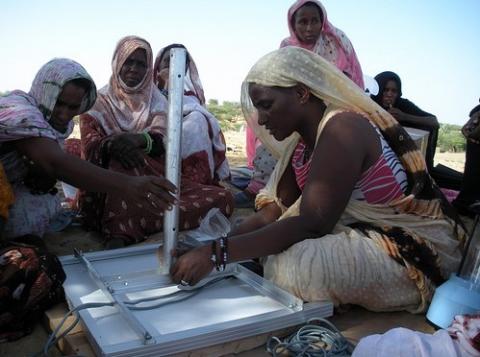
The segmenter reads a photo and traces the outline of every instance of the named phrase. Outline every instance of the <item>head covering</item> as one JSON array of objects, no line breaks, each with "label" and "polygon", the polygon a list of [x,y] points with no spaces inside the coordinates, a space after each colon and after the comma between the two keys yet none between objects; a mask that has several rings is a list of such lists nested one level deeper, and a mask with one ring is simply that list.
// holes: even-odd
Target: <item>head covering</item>
[{"label": "head covering", "polygon": [[[375,76],[374,79],[378,84],[379,90],[377,95],[371,95],[371,98],[378,104],[383,107],[383,95],[386,86],[389,81],[393,81],[397,84],[398,96],[392,106],[399,109],[403,112],[407,114],[423,117],[432,117],[435,115],[424,111],[417,106],[412,102],[405,98],[402,98],[402,83],[400,77],[396,73],[389,71],[384,71]],[[436,146],[437,129],[432,131],[431,125],[425,122],[425,125],[417,124],[414,126],[419,129],[429,131],[430,135],[429,142],[435,137],[434,142],[436,144],[429,144],[429,148],[432,145]],[[433,160],[434,152],[428,155],[431,156],[431,160]]]},{"label": "head covering", "polygon": [[67,82],[82,78],[90,81],[90,87],[83,100],[78,113],[86,112],[96,101],[96,87],[90,76],[82,66],[73,60],[62,58],[57,58],[50,61],[41,67],[34,79],[29,94],[19,90],[14,91],[0,99],[0,142],[16,140],[28,137],[47,137],[58,141],[69,136],[73,129],[74,123],[70,122],[66,132],[61,133],[48,124],[58,98]]},{"label": "head covering", "polygon": [[[166,126],[167,102],[165,98],[155,86],[153,82],[153,57],[150,44],[145,40],[136,36],[126,36],[119,41],[114,52],[112,60],[112,73],[109,83],[98,91],[98,100],[88,114],[97,119],[107,135],[125,132],[137,133],[146,131],[164,134]],[[140,83],[134,87],[128,87],[120,77],[121,68],[129,56],[137,49],[144,49],[146,53],[147,69],[144,77]]]},{"label": "head covering", "polygon": [[[344,32],[332,25],[328,20],[327,13],[320,1],[316,0],[298,0],[289,8],[287,18],[290,36],[282,41],[280,47],[293,46],[300,47],[315,52],[336,66],[342,71],[345,72],[350,79],[363,89],[364,85],[362,71],[354,49],[352,44]],[[322,17],[322,26],[320,36],[315,44],[309,45],[301,42],[297,36],[294,29],[294,16],[298,9],[309,3],[316,5],[321,13]]]},{"label": "head covering", "polygon": [[383,93],[388,82],[392,80],[396,83],[398,92],[398,96],[395,101],[392,107],[397,107],[400,99],[402,95],[402,85],[400,77],[396,73],[389,71],[385,71],[378,74],[374,77],[375,80],[378,84],[379,90],[377,95],[372,95],[371,98],[378,104],[382,107],[382,101]]},{"label": "head covering", "polygon": [[189,94],[193,94],[199,101],[202,106],[206,104],[203,87],[198,73],[197,67],[192,57],[184,45],[180,44],[171,44],[161,49],[158,53],[155,60],[154,69],[154,82],[157,86],[159,81],[160,65],[161,61],[165,53],[166,52],[173,48],[184,48],[187,52],[187,62],[188,68],[185,77],[185,92]]}]

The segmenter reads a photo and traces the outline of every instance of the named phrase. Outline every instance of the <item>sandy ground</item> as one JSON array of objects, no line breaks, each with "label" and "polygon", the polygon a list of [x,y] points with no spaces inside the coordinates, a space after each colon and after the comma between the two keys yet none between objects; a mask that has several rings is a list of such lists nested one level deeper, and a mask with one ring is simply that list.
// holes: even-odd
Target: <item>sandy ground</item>
[{"label": "sandy ground", "polygon": [[449,167],[460,172],[464,172],[465,156],[465,152],[457,153],[452,153],[448,152],[444,153],[439,153],[441,152],[437,151],[434,158],[435,165],[439,164],[439,163]]}]

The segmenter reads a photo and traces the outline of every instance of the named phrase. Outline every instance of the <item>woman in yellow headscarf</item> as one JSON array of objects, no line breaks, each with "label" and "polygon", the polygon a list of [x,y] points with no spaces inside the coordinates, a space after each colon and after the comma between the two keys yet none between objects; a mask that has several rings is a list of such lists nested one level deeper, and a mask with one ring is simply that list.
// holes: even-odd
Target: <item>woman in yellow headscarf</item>
[{"label": "woman in yellow headscarf", "polygon": [[216,267],[221,270],[226,263],[264,256],[264,276],[278,285],[307,301],[330,299],[336,304],[357,304],[376,311],[399,310],[424,311],[435,288],[457,268],[461,255],[461,243],[464,233],[448,203],[428,175],[424,159],[409,136],[390,114],[375,103],[353,82],[339,70],[316,54],[301,48],[286,47],[266,55],[255,64],[247,76],[242,89],[242,103],[245,115],[258,136],[279,159],[268,185],[257,197],[256,204],[259,211],[230,233],[229,238],[220,238],[211,245],[198,248],[179,257],[171,272],[174,281],[194,284]]}]

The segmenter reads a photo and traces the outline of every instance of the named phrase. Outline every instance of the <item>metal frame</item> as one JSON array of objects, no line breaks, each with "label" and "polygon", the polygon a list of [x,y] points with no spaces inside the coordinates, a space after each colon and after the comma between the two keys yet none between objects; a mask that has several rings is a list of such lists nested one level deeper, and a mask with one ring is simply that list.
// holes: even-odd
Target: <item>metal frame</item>
[{"label": "metal frame", "polygon": [[[230,264],[224,272],[213,272],[208,278],[232,276],[234,277],[207,288],[182,305],[190,307],[194,313],[213,313],[205,310],[206,306],[214,312],[223,310],[218,306],[225,300],[215,298],[208,300],[211,295],[216,296],[218,290],[226,291],[240,289],[245,295],[245,306],[239,305],[248,313],[239,318],[223,319],[218,323],[204,325],[186,322],[180,325],[185,329],[175,330],[165,329],[163,334],[158,328],[159,324],[167,323],[171,320],[159,321],[154,315],[162,312],[153,310],[143,315],[127,309],[126,314],[121,304],[111,307],[80,311],[80,316],[85,327],[86,333],[97,355],[110,356],[159,356],[188,351],[277,330],[303,323],[311,317],[325,317],[333,314],[333,305],[329,302],[306,303],[238,264]],[[125,248],[116,250],[87,253],[81,255],[61,257],[60,260],[67,274],[67,279],[64,286],[68,303],[74,307],[86,302],[84,296],[95,292],[97,301],[124,301],[134,294],[143,294],[146,289],[154,292],[176,288],[170,279],[159,271],[157,257],[158,243],[149,245]],[[121,343],[109,343],[106,335],[113,331],[102,331],[99,327],[103,319],[109,319],[117,326],[123,322],[121,331],[131,331]],[[250,295],[268,305],[268,311],[257,315],[249,312],[254,308],[248,300]],[[175,305],[170,305],[167,310],[163,307],[163,315],[166,311],[173,317]],[[243,300],[233,297],[236,304],[241,304]],[[152,337],[145,340],[144,331]],[[145,316],[150,317],[154,322],[144,320]],[[141,326],[139,330],[137,323]]]}]

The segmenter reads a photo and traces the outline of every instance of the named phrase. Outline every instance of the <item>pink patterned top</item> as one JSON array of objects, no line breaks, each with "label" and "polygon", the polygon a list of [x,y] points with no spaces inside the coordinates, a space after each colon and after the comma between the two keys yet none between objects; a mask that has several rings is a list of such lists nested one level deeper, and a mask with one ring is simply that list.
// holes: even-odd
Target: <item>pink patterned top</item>
[{"label": "pink patterned top", "polygon": [[[407,185],[407,179],[405,171],[398,158],[383,137],[379,134],[380,139],[382,146],[382,153],[376,162],[371,167],[364,171],[356,184],[351,196],[352,199],[360,200],[364,200],[371,204],[386,204],[401,196],[406,191]],[[306,154],[306,145],[301,139],[295,149],[292,158],[292,165],[295,175],[297,184],[302,191],[306,182],[311,165],[312,158]]]}]

